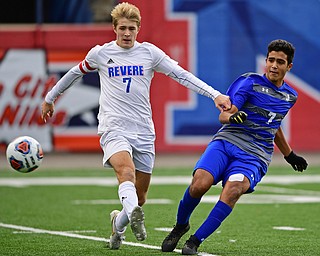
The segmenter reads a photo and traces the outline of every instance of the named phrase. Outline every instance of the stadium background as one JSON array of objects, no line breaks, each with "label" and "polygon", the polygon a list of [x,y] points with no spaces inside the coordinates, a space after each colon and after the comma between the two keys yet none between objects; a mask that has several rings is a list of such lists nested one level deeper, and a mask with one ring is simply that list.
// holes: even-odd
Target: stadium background
[{"label": "stadium background", "polygon": [[[220,91],[225,92],[229,84],[241,74],[245,72],[263,72],[267,43],[273,39],[282,38],[290,41],[297,47],[293,70],[287,76],[287,81],[299,92],[299,101],[286,119],[283,127],[291,144],[296,151],[309,152],[316,155],[320,150],[320,123],[316,120],[320,113],[320,79],[318,75],[320,50],[320,32],[319,21],[320,2],[316,0],[303,1],[295,0],[259,0],[129,0],[140,8],[142,15],[142,27],[137,41],[148,41],[157,45],[183,66]],[[33,0],[20,1],[14,0],[5,2],[0,14],[0,131],[1,153],[12,139],[20,135],[29,135],[38,139],[46,152],[100,152],[98,137],[96,133],[99,89],[98,77],[96,73],[85,76],[80,83],[67,92],[57,101],[55,117],[45,126],[40,119],[40,105],[45,94],[68,69],[82,60],[90,48],[97,44],[102,44],[115,38],[110,22],[110,10],[118,1],[89,0],[49,1]],[[175,152],[200,154],[211,137],[220,126],[218,122],[218,112],[210,100],[189,91],[164,75],[156,74],[151,89],[151,98],[153,113],[157,133],[156,148],[158,153],[171,153]]]}]

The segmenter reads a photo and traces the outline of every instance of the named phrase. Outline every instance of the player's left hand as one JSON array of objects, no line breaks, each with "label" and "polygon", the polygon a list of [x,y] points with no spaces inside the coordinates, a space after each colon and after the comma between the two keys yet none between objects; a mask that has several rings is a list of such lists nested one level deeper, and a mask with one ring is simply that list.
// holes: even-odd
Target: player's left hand
[{"label": "player's left hand", "polygon": [[239,111],[230,116],[229,121],[230,123],[234,124],[238,124],[242,123],[247,120],[247,115],[246,113],[242,111]]},{"label": "player's left hand", "polygon": [[292,151],[291,152],[288,156],[284,156],[285,160],[292,166],[294,170],[299,172],[303,172],[304,169],[305,171],[308,165],[307,161],[302,157],[297,155]]}]

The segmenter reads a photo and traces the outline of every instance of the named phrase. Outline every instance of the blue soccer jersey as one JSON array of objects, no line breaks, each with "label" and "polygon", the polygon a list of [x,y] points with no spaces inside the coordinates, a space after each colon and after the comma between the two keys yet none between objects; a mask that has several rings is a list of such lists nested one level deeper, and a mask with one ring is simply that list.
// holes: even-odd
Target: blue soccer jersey
[{"label": "blue soccer jersey", "polygon": [[287,84],[285,83],[279,88],[269,81],[266,76],[253,73],[246,73],[239,77],[229,88],[227,92],[233,104],[240,110],[248,114],[247,120],[241,124],[225,124],[216,134],[212,140],[222,139],[232,143],[248,153],[256,156],[269,166],[274,148],[274,137],[281,124],[281,122],[288,112],[293,106],[297,99],[297,92]]}]

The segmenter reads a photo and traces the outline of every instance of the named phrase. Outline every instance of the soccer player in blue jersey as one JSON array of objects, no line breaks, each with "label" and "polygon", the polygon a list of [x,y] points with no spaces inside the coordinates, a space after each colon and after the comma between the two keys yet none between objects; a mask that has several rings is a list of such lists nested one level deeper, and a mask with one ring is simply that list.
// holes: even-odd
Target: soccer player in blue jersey
[{"label": "soccer player in blue jersey", "polygon": [[253,192],[255,187],[265,175],[273,153],[275,143],[288,163],[292,165],[293,169],[300,172],[306,169],[308,164],[304,158],[295,154],[286,140],[280,125],[283,119],[296,102],[298,93],[284,81],[285,74],[292,68],[295,49],[292,44],[284,40],[274,40],[268,46],[266,61],[266,73],[262,75],[251,73],[247,73],[239,77],[229,88],[227,92],[233,104],[231,110],[221,112],[219,119],[224,126],[216,133],[197,163],[194,169],[192,182],[186,190],[178,208],[176,225],[162,243],[162,251],[167,252],[174,250],[180,238],[190,229],[189,218],[203,196],[211,187],[221,181],[223,188],[218,201],[204,222],[186,242],[182,250],[182,255],[192,255],[197,254],[197,250],[201,243],[216,230],[231,212],[241,195]]}]

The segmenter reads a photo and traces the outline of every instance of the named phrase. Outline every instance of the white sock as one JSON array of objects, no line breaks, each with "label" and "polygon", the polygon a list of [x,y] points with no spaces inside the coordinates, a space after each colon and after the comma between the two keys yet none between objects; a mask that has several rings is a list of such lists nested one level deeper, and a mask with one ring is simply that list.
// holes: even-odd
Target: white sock
[{"label": "white sock", "polygon": [[129,220],[130,220],[132,211],[133,211],[134,207],[138,206],[138,197],[136,191],[135,184],[129,181],[125,181],[119,185],[118,192],[119,198],[125,212]]},{"label": "white sock", "polygon": [[129,219],[124,209],[122,209],[122,211],[117,215],[116,222],[116,230],[120,233],[124,233],[126,229],[126,227],[129,223]]}]

